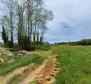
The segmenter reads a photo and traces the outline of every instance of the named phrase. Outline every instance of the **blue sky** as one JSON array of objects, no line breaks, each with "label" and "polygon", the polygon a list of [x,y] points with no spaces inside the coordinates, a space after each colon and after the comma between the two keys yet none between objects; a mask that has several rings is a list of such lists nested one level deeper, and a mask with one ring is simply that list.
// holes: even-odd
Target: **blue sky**
[{"label": "blue sky", "polygon": [[48,9],[52,10],[54,14],[54,20],[49,22],[48,21],[48,26],[49,30],[47,32],[45,36],[47,41],[48,40],[50,42],[56,42],[71,41],[75,41],[86,38],[91,38],[91,0],[45,0],[46,5]]}]

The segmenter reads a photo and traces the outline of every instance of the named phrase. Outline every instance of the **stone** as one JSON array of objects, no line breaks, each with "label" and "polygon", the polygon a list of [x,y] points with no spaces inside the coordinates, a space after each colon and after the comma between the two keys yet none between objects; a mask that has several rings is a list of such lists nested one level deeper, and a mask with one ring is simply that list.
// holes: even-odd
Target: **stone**
[{"label": "stone", "polygon": [[11,59],[7,62],[10,63],[14,62],[14,59]]},{"label": "stone", "polygon": [[13,48],[9,48],[10,51],[17,51]]},{"label": "stone", "polygon": [[49,76],[54,77],[55,77],[54,73],[53,73]]},{"label": "stone", "polygon": [[51,77],[49,77],[45,79],[48,81],[51,81]]},{"label": "stone", "polygon": [[19,53],[18,56],[22,56],[24,55]]},{"label": "stone", "polygon": [[0,54],[1,55],[2,55],[1,51]]},{"label": "stone", "polygon": [[27,51],[25,50],[21,50],[23,51],[18,51],[17,54],[18,56],[22,56],[27,54]]},{"label": "stone", "polygon": [[11,57],[13,55],[10,53],[7,55]]}]

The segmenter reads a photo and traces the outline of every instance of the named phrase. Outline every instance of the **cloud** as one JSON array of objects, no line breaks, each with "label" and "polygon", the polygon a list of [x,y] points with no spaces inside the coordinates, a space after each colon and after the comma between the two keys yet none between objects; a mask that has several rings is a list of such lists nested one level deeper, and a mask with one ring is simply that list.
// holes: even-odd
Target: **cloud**
[{"label": "cloud", "polygon": [[46,40],[50,41],[51,42],[67,41],[72,41],[79,40],[85,38],[90,38],[91,36],[91,27],[90,29],[91,25],[91,0],[45,0],[45,2],[47,6],[47,8],[53,11],[54,15],[55,16],[53,21],[49,22],[48,23],[49,32],[48,30],[46,34],[45,37],[46,35]]},{"label": "cloud", "polygon": [[72,26],[70,24],[63,22],[61,23],[60,24],[61,28],[70,28]]},{"label": "cloud", "polygon": [[[85,38],[91,38],[91,0],[45,0],[45,3],[48,9],[53,11],[54,15],[54,19],[53,21],[49,21],[48,23],[48,27],[49,29],[45,35],[45,37],[46,41],[53,42],[71,41],[75,41]],[[2,15],[4,12],[3,13],[4,9],[1,13],[0,11],[0,15]],[[3,8],[3,4],[2,7],[0,8]],[[0,5],[1,7],[1,3]]]}]

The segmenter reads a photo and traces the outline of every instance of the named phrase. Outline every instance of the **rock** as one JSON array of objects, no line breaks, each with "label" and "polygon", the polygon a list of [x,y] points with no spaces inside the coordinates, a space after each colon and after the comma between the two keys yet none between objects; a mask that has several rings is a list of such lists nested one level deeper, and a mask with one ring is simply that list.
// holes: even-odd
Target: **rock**
[{"label": "rock", "polygon": [[17,51],[13,48],[9,48],[10,51]]},{"label": "rock", "polygon": [[49,77],[45,79],[48,81],[51,81],[51,77]]},{"label": "rock", "polygon": [[20,50],[20,53],[25,55],[26,53],[27,55],[27,51],[26,50],[22,50],[21,52]]},{"label": "rock", "polygon": [[37,77],[39,78],[43,78],[43,74],[41,74]]},{"label": "rock", "polygon": [[7,62],[10,63],[14,62],[14,59],[11,59]]},{"label": "rock", "polygon": [[55,68],[54,71],[57,71],[59,69]]},{"label": "rock", "polygon": [[0,52],[0,56],[3,56],[3,54],[4,53]]},{"label": "rock", "polygon": [[10,53],[7,55],[10,57],[13,55]]},{"label": "rock", "polygon": [[27,51],[23,50],[22,51],[18,51],[17,54],[18,56],[22,56],[27,54]]},{"label": "rock", "polygon": [[54,77],[55,77],[54,73],[53,73],[49,76]]},{"label": "rock", "polygon": [[0,59],[0,63],[3,63],[4,61],[1,57]]},{"label": "rock", "polygon": [[21,53],[17,54],[19,56],[23,56],[23,54],[19,54]]},{"label": "rock", "polygon": [[1,51],[0,53],[0,57],[2,55]]},{"label": "rock", "polygon": [[3,53],[3,55],[7,55],[7,53]]}]

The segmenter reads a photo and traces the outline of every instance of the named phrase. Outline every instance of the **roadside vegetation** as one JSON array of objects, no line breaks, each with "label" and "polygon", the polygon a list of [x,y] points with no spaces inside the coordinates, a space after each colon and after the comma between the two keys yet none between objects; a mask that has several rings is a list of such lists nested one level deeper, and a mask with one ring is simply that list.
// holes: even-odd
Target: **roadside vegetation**
[{"label": "roadside vegetation", "polygon": [[32,55],[29,55],[18,58],[13,62],[11,63],[4,63],[1,65],[0,66],[0,75],[4,75],[8,73],[13,71],[14,69],[25,66],[32,63],[41,64],[43,62],[44,58],[36,54]]}]

